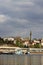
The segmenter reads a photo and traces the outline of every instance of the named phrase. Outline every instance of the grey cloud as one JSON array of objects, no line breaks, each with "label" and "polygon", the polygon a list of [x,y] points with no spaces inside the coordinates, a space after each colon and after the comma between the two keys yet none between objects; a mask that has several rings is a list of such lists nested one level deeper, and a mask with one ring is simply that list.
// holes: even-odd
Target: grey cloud
[{"label": "grey cloud", "polygon": [[[43,7],[42,6],[43,5],[43,1],[42,0],[40,1],[40,0],[25,0],[25,3],[24,0],[23,1],[18,1],[16,0],[15,2],[14,0],[9,0],[7,2],[4,0],[4,1],[2,1],[0,0],[0,14],[2,14],[11,18],[6,20],[6,22],[0,23],[0,34],[1,36],[6,36],[7,34],[8,36],[11,35],[11,36],[15,36],[20,34],[20,36],[29,36],[29,31],[32,30],[33,33],[33,37],[43,37],[43,30],[42,29],[43,29]],[[28,4],[30,2],[30,4]],[[20,4],[20,3],[22,3]],[[27,2],[28,2],[28,3]],[[39,33],[39,34],[38,33]]]},{"label": "grey cloud", "polygon": [[42,7],[43,5],[43,0],[34,0],[34,2],[38,5]]}]

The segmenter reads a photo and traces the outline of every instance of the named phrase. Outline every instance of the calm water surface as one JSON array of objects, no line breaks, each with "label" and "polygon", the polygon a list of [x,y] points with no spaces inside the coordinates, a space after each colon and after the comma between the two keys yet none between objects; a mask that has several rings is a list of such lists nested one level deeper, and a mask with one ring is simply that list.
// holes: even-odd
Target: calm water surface
[{"label": "calm water surface", "polygon": [[25,54],[21,55],[11,54],[0,54],[0,65],[43,65],[43,54],[31,54],[23,55]]}]

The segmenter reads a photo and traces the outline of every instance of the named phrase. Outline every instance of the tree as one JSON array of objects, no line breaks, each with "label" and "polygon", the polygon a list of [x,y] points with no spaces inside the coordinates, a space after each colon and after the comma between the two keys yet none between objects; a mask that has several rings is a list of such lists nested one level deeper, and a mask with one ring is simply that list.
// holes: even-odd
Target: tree
[{"label": "tree", "polygon": [[16,40],[16,45],[19,46],[19,44],[20,44],[18,40]]},{"label": "tree", "polygon": [[8,45],[8,39],[7,39],[4,41],[6,45],[7,43]]},{"label": "tree", "polygon": [[24,48],[29,48],[29,46],[24,45]]},{"label": "tree", "polygon": [[41,44],[40,43],[36,43],[35,45],[34,43],[34,48],[41,48]]},{"label": "tree", "polygon": [[0,44],[1,46],[4,42],[3,38],[0,37]]},{"label": "tree", "polygon": [[23,47],[23,45],[21,41],[17,40],[16,41],[16,46]]}]

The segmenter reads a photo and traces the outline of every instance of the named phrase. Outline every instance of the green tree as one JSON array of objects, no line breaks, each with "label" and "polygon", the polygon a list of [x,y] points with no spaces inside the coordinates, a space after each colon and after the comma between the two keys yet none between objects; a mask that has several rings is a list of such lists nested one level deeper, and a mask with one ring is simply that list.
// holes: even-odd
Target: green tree
[{"label": "green tree", "polygon": [[34,43],[34,48],[41,48],[41,44],[40,43],[36,43],[35,45]]},{"label": "green tree", "polygon": [[17,40],[16,41],[16,46],[23,47],[23,45],[21,41]]},{"label": "green tree", "polygon": [[3,38],[0,37],[0,45],[4,44],[4,42]]},{"label": "green tree", "polygon": [[8,45],[8,39],[7,39],[4,41],[6,45],[7,43]]},{"label": "green tree", "polygon": [[18,46],[19,45],[19,41],[17,39],[16,41],[16,45]]},{"label": "green tree", "polygon": [[29,48],[29,46],[24,45],[24,48]]}]

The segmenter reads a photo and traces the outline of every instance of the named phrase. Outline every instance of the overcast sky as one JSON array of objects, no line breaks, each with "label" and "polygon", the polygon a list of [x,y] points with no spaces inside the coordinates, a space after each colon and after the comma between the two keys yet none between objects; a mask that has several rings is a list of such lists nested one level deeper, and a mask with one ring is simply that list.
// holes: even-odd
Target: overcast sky
[{"label": "overcast sky", "polygon": [[29,37],[30,29],[32,32],[32,37],[35,38],[43,38],[43,0],[0,0],[0,35],[1,37],[6,36],[18,36],[25,37]]}]

